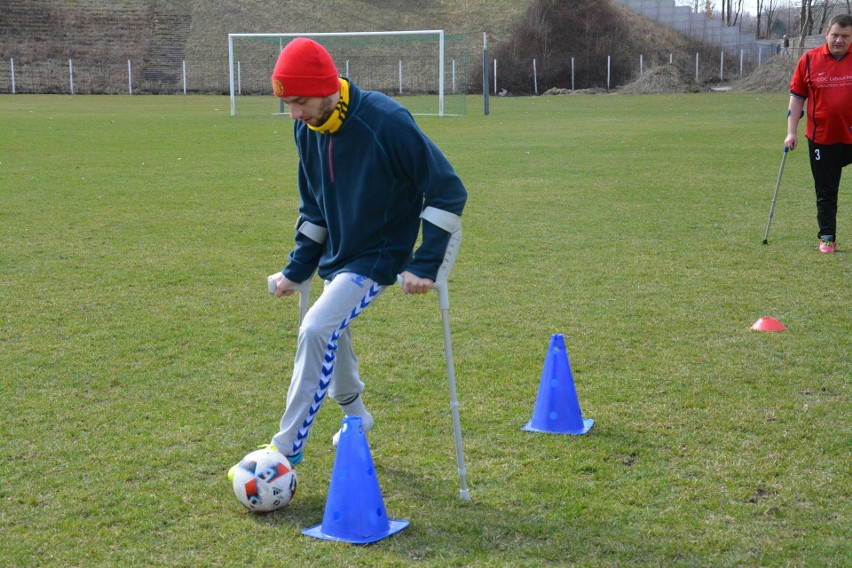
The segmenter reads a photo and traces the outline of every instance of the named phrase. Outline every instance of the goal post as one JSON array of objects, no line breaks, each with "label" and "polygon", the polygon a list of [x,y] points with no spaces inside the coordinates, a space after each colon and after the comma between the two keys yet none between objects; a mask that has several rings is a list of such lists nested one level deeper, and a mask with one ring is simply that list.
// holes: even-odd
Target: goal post
[{"label": "goal post", "polygon": [[445,35],[444,30],[414,30],[406,31],[315,33],[228,33],[230,115],[280,113],[285,109],[272,93],[270,77],[281,49],[295,37],[308,37],[322,44],[331,55],[340,74],[351,79],[362,89],[382,92],[395,98],[415,115],[431,115],[444,116],[464,114],[468,86],[467,71],[472,42],[466,35]]}]

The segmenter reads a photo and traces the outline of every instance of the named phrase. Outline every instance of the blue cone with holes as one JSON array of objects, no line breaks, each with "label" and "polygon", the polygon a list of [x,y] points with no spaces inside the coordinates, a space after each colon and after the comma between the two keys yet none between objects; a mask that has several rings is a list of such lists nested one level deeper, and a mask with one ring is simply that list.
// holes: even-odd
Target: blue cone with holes
[{"label": "blue cone with holes", "polygon": [[361,418],[356,416],[343,418],[322,524],[303,530],[303,535],[326,540],[348,542],[354,544],[367,544],[383,539],[400,531],[409,525],[409,521],[388,519]]},{"label": "blue cone with holes", "polygon": [[578,399],[563,336],[562,334],[553,334],[543,368],[537,397],[532,418],[521,430],[532,432],[581,435],[589,432],[595,420],[583,418]]}]

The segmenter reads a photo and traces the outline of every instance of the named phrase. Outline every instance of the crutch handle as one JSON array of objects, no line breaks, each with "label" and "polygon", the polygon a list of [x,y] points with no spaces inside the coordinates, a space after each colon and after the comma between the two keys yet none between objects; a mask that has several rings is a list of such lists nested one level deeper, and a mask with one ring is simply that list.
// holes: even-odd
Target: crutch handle
[{"label": "crutch handle", "polygon": [[[449,305],[448,284],[447,280],[434,281],[430,288],[438,292],[439,304],[441,310],[449,309]],[[404,279],[400,273],[397,277],[397,281],[401,289],[403,289]]]},{"label": "crutch handle", "polygon": [[[309,308],[310,298],[310,289],[312,281],[312,277],[302,282],[293,285],[290,289],[299,293],[300,299],[300,307],[299,324],[301,324]],[[270,278],[268,280],[268,290],[270,294],[274,294],[277,289],[277,283],[274,279]]]},{"label": "crutch handle", "polygon": [[[300,293],[305,293],[309,292],[311,284],[311,279],[308,279],[300,283],[294,284],[290,289]],[[274,279],[270,278],[267,282],[268,282],[268,290],[270,294],[274,294],[277,289],[277,283]]]},{"label": "crutch handle", "polygon": [[[448,275],[452,269],[459,252],[462,233],[460,225],[451,233],[442,263],[438,271],[436,278],[431,287],[438,292],[440,309],[444,310],[449,309],[448,281]],[[401,275],[397,275],[397,279],[401,289],[403,285],[403,279]]]}]

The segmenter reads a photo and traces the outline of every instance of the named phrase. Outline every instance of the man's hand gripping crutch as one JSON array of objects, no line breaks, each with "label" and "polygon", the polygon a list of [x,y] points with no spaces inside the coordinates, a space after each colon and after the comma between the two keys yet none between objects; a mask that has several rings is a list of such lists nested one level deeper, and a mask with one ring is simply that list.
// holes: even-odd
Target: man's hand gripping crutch
[{"label": "man's hand gripping crutch", "polygon": [[447,279],[459,252],[462,232],[460,217],[452,213],[432,207],[426,207],[421,215],[422,219],[441,228],[451,234],[444,258],[434,282],[416,277],[410,273],[405,272],[397,278],[405,294],[426,292],[423,286],[430,287],[438,292],[439,305],[442,315],[444,343],[449,387],[451,412],[454,430],[456,454],[460,484],[460,498],[470,502],[470,496],[466,481],[466,469],[462,443],[461,427],[456,387],[454,363],[449,321],[449,296]]}]

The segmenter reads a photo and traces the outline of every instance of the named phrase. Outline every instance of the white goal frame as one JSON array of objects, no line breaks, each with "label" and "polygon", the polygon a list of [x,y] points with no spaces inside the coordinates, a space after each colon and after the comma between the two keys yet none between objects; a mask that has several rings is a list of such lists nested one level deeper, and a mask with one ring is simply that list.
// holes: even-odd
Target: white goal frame
[{"label": "white goal frame", "polygon": [[311,38],[334,37],[352,37],[414,35],[434,35],[438,37],[439,51],[438,94],[438,116],[444,116],[444,97],[445,83],[444,79],[445,41],[444,30],[413,30],[409,31],[354,32],[298,33],[228,33],[229,70],[230,98],[230,114],[235,117],[236,111],[235,86],[235,68],[233,38],[287,38],[306,37]]}]

